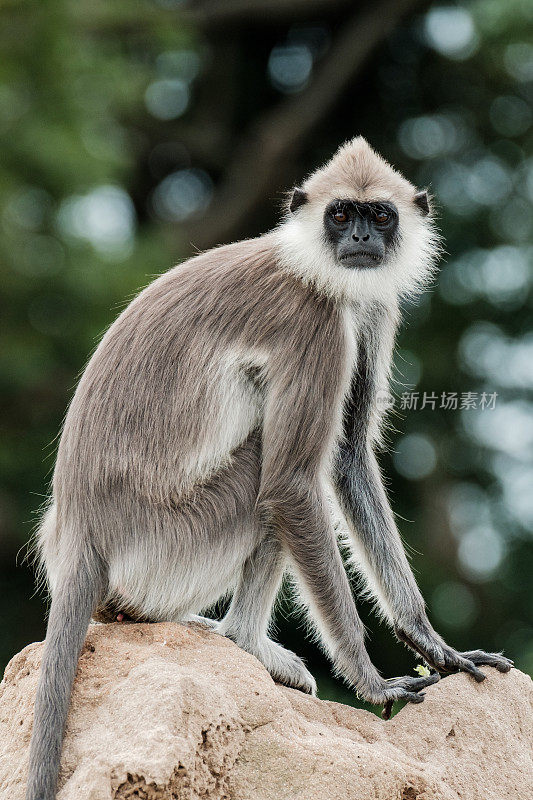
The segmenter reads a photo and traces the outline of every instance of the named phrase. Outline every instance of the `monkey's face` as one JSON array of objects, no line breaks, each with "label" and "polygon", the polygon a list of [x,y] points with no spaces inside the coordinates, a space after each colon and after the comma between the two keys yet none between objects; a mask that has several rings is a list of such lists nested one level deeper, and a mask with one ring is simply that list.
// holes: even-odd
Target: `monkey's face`
[{"label": "monkey's face", "polygon": [[287,205],[287,213],[276,235],[280,263],[330,296],[352,300],[364,298],[390,302],[392,297],[414,295],[430,281],[440,250],[439,239],[427,191],[420,191],[374,151],[363,138],[357,137],[342,146],[327,164],[308,177],[302,185],[294,189]]},{"label": "monkey's face", "polygon": [[326,238],[333,250],[336,259],[341,266],[347,269],[374,269],[382,264],[393,249],[398,238],[399,229],[398,220],[398,210],[394,204],[379,202],[358,202],[351,200],[336,199],[327,206],[324,215],[324,225]]}]

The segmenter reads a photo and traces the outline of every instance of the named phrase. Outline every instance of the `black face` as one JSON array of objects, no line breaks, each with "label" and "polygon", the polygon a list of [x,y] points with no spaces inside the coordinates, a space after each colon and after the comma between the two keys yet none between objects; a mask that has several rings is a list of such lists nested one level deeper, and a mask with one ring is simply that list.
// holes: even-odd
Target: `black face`
[{"label": "black face", "polygon": [[324,217],[325,232],[339,262],[344,267],[350,269],[365,269],[379,267],[393,248],[398,237],[398,211],[392,203],[369,202],[365,203],[346,200],[334,200],[326,209]]}]

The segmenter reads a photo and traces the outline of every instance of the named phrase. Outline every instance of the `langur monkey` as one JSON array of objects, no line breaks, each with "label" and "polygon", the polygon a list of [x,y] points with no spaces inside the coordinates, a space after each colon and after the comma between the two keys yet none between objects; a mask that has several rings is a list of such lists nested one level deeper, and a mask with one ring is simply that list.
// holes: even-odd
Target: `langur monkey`
[{"label": "langur monkey", "polygon": [[[396,699],[423,702],[422,689],[438,680],[438,672],[465,671],[482,681],[481,664],[507,672],[513,663],[499,654],[451,649],[433,629],[401,543],[375,457],[381,424],[377,393],[387,387],[401,298],[417,293],[432,276],[440,245],[426,191],[419,191],[358,137],[342,146],[331,160],[292,192],[282,223],[266,235],[203,252],[162,275],[138,295],[103,336],[79,383],[64,423],[53,481],[53,495],[36,537],[52,598],[34,715],[27,800],[54,799],[64,728],[77,661],[90,618],[189,622],[231,592],[229,610],[222,621],[204,621],[260,660],[275,680],[313,694],[316,683],[300,658],[268,637],[271,612],[286,569],[292,570],[309,615],[336,670],[366,701],[385,705],[385,717]],[[429,676],[385,679],[371,663],[332,521],[332,503],[343,517],[353,552],[384,615],[398,637],[437,671]]]}]

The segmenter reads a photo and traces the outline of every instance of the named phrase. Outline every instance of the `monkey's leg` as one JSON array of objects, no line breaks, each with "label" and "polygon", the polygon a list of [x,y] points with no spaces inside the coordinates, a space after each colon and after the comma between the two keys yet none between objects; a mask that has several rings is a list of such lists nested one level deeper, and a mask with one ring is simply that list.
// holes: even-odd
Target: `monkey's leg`
[{"label": "monkey's leg", "polygon": [[480,650],[459,652],[448,646],[433,628],[428,618],[423,599],[409,565],[382,482],[376,457],[367,446],[363,445],[344,456],[342,466],[337,473],[336,482],[340,502],[355,539],[356,551],[362,546],[362,566],[368,577],[370,586],[399,639],[424,658],[429,665],[442,672],[467,671],[479,682],[486,676],[477,668],[481,665],[490,665],[502,672],[508,672],[514,663],[498,653],[487,653]]},{"label": "monkey's leg", "polygon": [[423,696],[419,691],[438,680],[437,674],[422,678],[406,676],[387,680],[381,676],[370,660],[364,644],[364,630],[355,606],[350,587],[323,497],[319,487],[304,484],[296,486],[277,487],[275,494],[276,500],[268,498],[272,523],[279,529],[289,551],[299,579],[304,588],[307,601],[326,649],[340,674],[355,687],[359,695],[367,701],[388,706],[395,700],[404,699],[417,703],[422,702]]},{"label": "monkey's leg", "polygon": [[261,479],[256,508],[267,528],[275,533],[288,553],[310,599],[311,610],[318,622],[321,638],[339,673],[368,701],[388,705],[398,698],[420,703],[424,697],[417,692],[438,679],[438,674],[423,678],[403,677],[388,681],[382,677],[372,663],[364,645],[364,630],[358,614],[334,532],[322,482],[325,457],[335,437],[339,404],[343,398],[348,349],[344,338],[336,339],[339,329],[332,327],[320,337],[316,335],[306,348],[298,350],[285,349],[271,367],[264,413]]},{"label": "monkey's leg", "polygon": [[281,583],[286,564],[286,559],[279,541],[274,536],[266,536],[243,565],[242,574],[227,614],[220,624],[219,632],[236,642],[242,648],[260,660],[276,681],[311,694],[316,694],[316,682],[300,658],[268,637],[268,630],[272,608]]}]

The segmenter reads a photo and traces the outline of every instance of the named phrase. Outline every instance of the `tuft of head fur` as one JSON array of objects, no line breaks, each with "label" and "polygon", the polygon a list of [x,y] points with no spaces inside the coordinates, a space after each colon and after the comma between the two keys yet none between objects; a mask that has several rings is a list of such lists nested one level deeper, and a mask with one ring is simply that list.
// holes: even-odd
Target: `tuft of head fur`
[{"label": "tuft of head fur", "polygon": [[[431,203],[427,213],[417,202],[418,190],[373,149],[364,138],[359,136],[342,145],[328,163],[310,175],[298,190],[297,200],[288,204],[286,216],[275,232],[280,264],[327,295],[351,301],[362,300],[388,301],[393,297],[409,297],[417,294],[431,281],[441,249],[441,239],[436,227]],[[325,237],[323,220],[325,207],[335,199],[351,200],[363,202],[393,202],[399,213],[399,232],[398,243],[386,263],[374,269],[347,269],[337,262]]]}]

